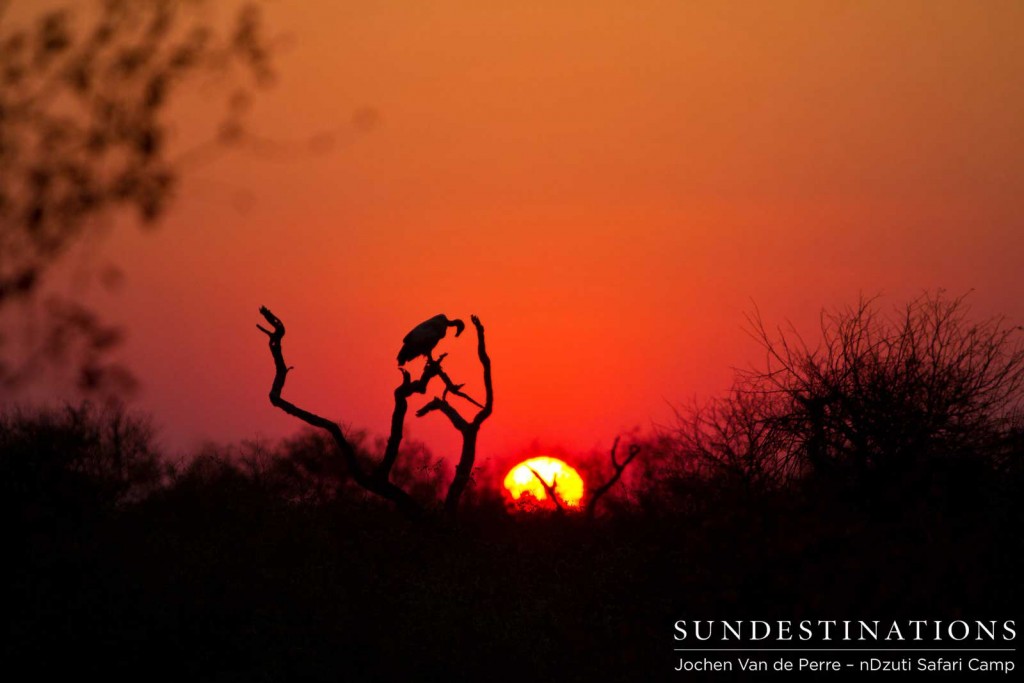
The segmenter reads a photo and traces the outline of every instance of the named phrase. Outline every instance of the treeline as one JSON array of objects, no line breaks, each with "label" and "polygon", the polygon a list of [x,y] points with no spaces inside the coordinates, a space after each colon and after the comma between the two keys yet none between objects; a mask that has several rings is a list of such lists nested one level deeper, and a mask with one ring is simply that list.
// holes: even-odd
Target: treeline
[{"label": "treeline", "polygon": [[[208,495],[231,495],[245,489],[279,503],[306,506],[326,505],[345,499],[373,501],[364,491],[352,483],[330,437],[309,429],[279,441],[246,440],[236,444],[207,444],[191,454],[172,456],[159,449],[150,417],[129,412],[122,404],[83,404],[31,409],[13,407],[0,414],[0,497],[11,518],[30,525],[71,515],[110,514],[150,500],[208,489]],[[423,443],[408,442],[391,477],[425,500],[438,497],[446,470],[444,459],[434,457]],[[372,463],[381,444],[370,444],[365,432],[349,436],[357,444],[360,459]]]},{"label": "treeline", "polygon": [[[1021,418],[1024,359],[1020,329],[997,319],[973,322],[963,301],[927,296],[888,316],[871,302],[823,316],[819,339],[805,343],[789,331],[773,333],[755,316],[751,327],[767,353],[765,366],[740,373],[729,396],[680,410],[673,425],[624,441],[620,452],[639,452],[592,517],[568,513],[508,515],[499,494],[481,481],[469,488],[456,524],[443,515],[413,520],[351,480],[330,436],[310,431],[279,442],[210,446],[179,460],[158,452],[149,420],[116,408],[91,405],[32,411],[8,409],[0,417],[0,509],[10,552],[3,659],[44,676],[68,660],[111,681],[141,674],[201,680],[517,680],[527,676],[566,680],[643,680],[665,678],[674,666],[671,625],[678,619],[868,618],[1013,619],[1019,611],[1024,487],[1024,431]],[[439,512],[451,471],[423,446],[407,441],[390,476]],[[385,450],[383,442],[348,433],[368,471]],[[582,470],[588,481],[609,481],[609,458],[603,453]]]},{"label": "treeline", "polygon": [[[1019,492],[1024,468],[1024,347],[1021,330],[998,318],[972,322],[964,300],[925,295],[894,314],[884,315],[872,301],[821,316],[820,337],[809,343],[792,331],[772,332],[759,317],[750,317],[751,330],[766,354],[763,366],[739,372],[729,395],[677,410],[672,425],[628,440],[642,453],[603,508],[606,513],[691,511],[710,495],[763,496],[814,488],[868,503],[936,494],[968,504],[973,496]],[[150,420],[117,406],[84,405],[35,410],[11,408],[0,414],[0,464],[3,473],[4,505],[36,514],[73,506],[114,509],[177,488],[242,480],[284,503],[311,505],[330,503],[345,498],[372,502],[350,479],[330,437],[309,429],[280,442],[253,441],[201,448],[198,452],[172,458],[157,451]],[[405,443],[390,478],[420,501],[436,501],[451,467],[420,442]],[[385,444],[362,433],[348,434],[368,470],[380,459]],[[580,464],[590,481],[607,480],[607,457],[598,454]],[[493,503],[497,493],[475,484],[469,504]]]}]

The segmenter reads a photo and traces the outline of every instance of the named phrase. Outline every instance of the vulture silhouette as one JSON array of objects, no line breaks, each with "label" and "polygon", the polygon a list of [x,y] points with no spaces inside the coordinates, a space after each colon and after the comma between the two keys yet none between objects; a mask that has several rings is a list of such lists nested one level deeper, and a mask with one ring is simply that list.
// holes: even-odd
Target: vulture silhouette
[{"label": "vulture silhouette", "polygon": [[447,329],[450,325],[456,328],[455,336],[458,337],[463,331],[465,326],[462,320],[457,319],[449,320],[445,314],[440,314],[425,321],[417,326],[404,337],[402,347],[398,355],[397,359],[400,366],[422,355],[433,361],[432,351],[442,338],[446,336]]}]

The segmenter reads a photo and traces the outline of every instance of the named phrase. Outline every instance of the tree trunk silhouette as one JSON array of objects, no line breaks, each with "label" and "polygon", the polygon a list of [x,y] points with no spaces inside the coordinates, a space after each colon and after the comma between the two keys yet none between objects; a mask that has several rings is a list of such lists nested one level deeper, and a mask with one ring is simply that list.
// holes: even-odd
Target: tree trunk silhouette
[{"label": "tree trunk silhouette", "polygon": [[387,480],[399,453],[399,447],[403,436],[404,422],[408,409],[408,400],[414,393],[425,394],[430,379],[443,373],[439,362],[446,356],[442,354],[437,360],[428,360],[425,364],[420,379],[413,381],[409,372],[401,367],[403,382],[394,390],[395,404],[391,421],[391,426],[383,458],[373,472],[375,478]]},{"label": "tree trunk silhouette", "polygon": [[446,374],[439,371],[439,375],[445,383],[445,391],[442,397],[436,397],[415,413],[420,417],[434,411],[439,411],[446,415],[454,426],[462,434],[462,447],[459,462],[445,499],[444,506],[445,514],[450,518],[455,518],[460,500],[470,480],[475,460],[477,438],[480,427],[493,411],[493,391],[490,359],[486,350],[484,329],[478,317],[474,315],[470,318],[477,332],[478,342],[478,356],[483,369],[483,377],[485,389],[485,401],[481,409],[472,420],[466,420],[446,399],[448,393],[453,393],[462,397],[479,406],[481,405],[461,392],[462,385],[454,385]]}]

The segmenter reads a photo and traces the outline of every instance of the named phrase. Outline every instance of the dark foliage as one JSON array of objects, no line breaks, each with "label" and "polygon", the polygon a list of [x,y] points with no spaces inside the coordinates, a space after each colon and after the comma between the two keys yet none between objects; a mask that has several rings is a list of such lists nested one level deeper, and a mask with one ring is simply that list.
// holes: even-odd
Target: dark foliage
[{"label": "dark foliage", "polygon": [[862,498],[867,493],[895,496],[936,486],[944,490],[960,490],[956,479],[989,471],[1001,476],[1021,467],[1018,450],[1024,415],[1024,334],[1001,318],[972,322],[964,298],[949,299],[940,294],[923,296],[890,316],[883,316],[870,301],[862,301],[857,307],[821,316],[821,339],[811,346],[795,332],[772,334],[758,316],[751,319],[754,335],[766,352],[766,366],[741,372],[729,396],[678,413],[676,427],[663,433],[658,443],[663,458],[678,468],[679,478],[713,477],[754,492],[811,482],[843,488]]},{"label": "dark foliage", "polygon": [[53,411],[29,412],[13,411],[0,416],[0,508],[5,511],[4,519],[14,528],[44,529],[53,524],[75,523],[85,516],[110,513],[126,505],[142,500],[164,486],[167,470],[152,444],[152,429],[146,420],[129,415],[119,406],[97,407],[85,404]]}]

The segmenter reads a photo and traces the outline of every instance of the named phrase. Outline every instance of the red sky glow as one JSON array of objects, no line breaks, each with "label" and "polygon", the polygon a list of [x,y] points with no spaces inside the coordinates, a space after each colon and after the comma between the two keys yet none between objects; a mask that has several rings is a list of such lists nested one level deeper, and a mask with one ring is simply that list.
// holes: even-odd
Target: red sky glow
[{"label": "red sky glow", "polygon": [[[1024,319],[1024,213],[1024,41],[1024,4],[1016,2],[539,2],[442,2],[275,3],[266,7],[271,30],[285,38],[276,65],[280,81],[255,102],[249,123],[267,144],[246,144],[187,170],[174,208],[156,233],[121,225],[104,243],[100,257],[123,266],[126,286],[94,299],[130,332],[123,355],[143,384],[135,404],[155,414],[165,443],[185,451],[201,441],[289,435],[300,426],[267,403],[272,368],[257,310],[267,304],[287,325],[288,397],[327,416],[380,435],[387,431],[402,336],[436,313],[484,322],[494,369],[495,413],[481,431],[477,461],[503,473],[537,444],[579,453],[607,449],[616,434],[669,421],[672,405],[727,390],[734,367],[758,361],[757,347],[744,332],[744,314],[757,306],[767,321],[813,328],[820,307],[853,303],[862,292],[895,304],[936,287],[971,295],[975,312]],[[451,377],[482,395],[473,328],[442,343]],[[459,437],[439,414],[411,420],[407,432],[454,461]],[[186,110],[201,119],[201,101]]]}]

